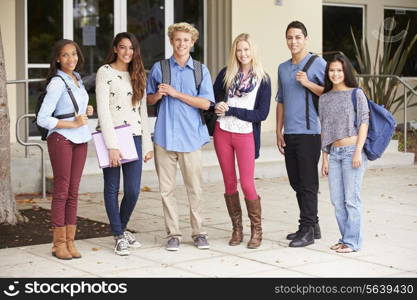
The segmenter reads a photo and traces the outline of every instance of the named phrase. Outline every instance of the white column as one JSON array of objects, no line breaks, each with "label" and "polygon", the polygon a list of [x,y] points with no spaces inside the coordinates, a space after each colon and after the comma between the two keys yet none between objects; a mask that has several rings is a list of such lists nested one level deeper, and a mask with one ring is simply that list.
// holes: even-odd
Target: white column
[{"label": "white column", "polygon": [[73,0],[63,0],[63,38],[73,40],[73,27],[74,29],[73,22]]},{"label": "white column", "polygon": [[168,31],[168,27],[174,23],[174,0],[165,0],[164,10],[165,14],[165,58],[169,58],[172,54],[173,52],[168,35],[167,36]]},{"label": "white column", "polygon": [[127,0],[114,0],[114,36],[118,33],[127,31]]}]

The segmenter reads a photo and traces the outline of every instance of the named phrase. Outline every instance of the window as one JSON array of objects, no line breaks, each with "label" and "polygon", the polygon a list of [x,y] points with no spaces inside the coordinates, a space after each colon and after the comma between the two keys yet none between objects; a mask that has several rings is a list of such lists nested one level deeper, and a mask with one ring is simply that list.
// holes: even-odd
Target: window
[{"label": "window", "polygon": [[[397,37],[394,42],[393,47],[395,50],[395,45],[399,45],[403,37],[407,38],[406,39],[404,46],[405,49],[411,41],[417,34],[417,10],[408,10],[402,9],[388,8],[384,10],[384,17],[386,21],[389,18],[393,18],[393,22],[390,23],[393,28],[393,36]],[[404,76],[417,76],[417,43],[415,43],[409,54],[408,58],[401,75]],[[409,23],[408,32],[404,31],[406,30],[408,21]],[[395,51],[392,51],[392,55],[394,55]]]},{"label": "window", "polygon": [[204,1],[186,0],[175,0],[174,17],[175,23],[182,22],[186,22],[192,24],[199,32],[199,39],[194,45],[193,49],[191,49],[191,53],[192,57],[204,63]]},{"label": "window", "polygon": [[104,62],[110,49],[113,37],[114,29],[114,14],[113,1],[93,0],[74,0],[74,18],[73,22],[74,30],[74,40],[80,47],[85,59],[84,69],[81,75],[86,89],[89,95],[89,104],[96,108],[95,87],[95,79],[97,70]]},{"label": "window", "polygon": [[127,13],[127,30],[135,35],[138,39],[141,50],[141,54],[145,69],[149,70],[155,62],[165,58],[165,14],[163,1],[159,0],[149,0],[145,1],[141,0],[128,0],[127,5],[128,6]]},{"label": "window", "polygon": [[[28,63],[27,67],[29,79],[40,78],[46,78],[49,67],[51,48],[56,41],[62,38],[63,34],[63,21],[62,17],[63,5],[63,1],[49,0],[40,1],[34,0],[27,0],[28,26],[28,54]],[[29,113],[34,113],[38,96],[43,89],[45,84],[44,82],[33,82],[28,84],[28,93],[29,97],[28,102]],[[38,136],[39,134],[35,125],[30,119],[29,126],[29,136]]]},{"label": "window", "polygon": [[38,1],[36,0],[28,0],[27,4],[28,18],[28,56],[29,64],[49,64],[51,46],[63,36],[63,22],[62,17],[63,5],[63,1],[49,0]]},{"label": "window", "polygon": [[[357,66],[354,45],[352,41],[351,27],[358,42],[363,38],[363,24],[364,8],[360,6],[343,6],[334,4],[325,4],[323,7],[323,52],[341,51],[350,59],[354,66]],[[335,54],[324,54],[323,57],[327,60]]]}]

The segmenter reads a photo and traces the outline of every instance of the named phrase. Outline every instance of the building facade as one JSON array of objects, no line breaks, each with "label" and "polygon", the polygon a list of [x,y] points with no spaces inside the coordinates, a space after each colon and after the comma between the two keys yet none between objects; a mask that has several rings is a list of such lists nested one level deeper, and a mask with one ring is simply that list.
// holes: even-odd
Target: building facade
[{"label": "building facade", "polygon": [[[168,26],[175,22],[186,21],[195,25],[200,30],[200,39],[193,49],[192,55],[209,67],[213,79],[225,63],[232,40],[238,33],[247,32],[251,34],[259,46],[262,61],[273,82],[273,96],[277,88],[277,65],[290,58],[285,39],[285,29],[288,23],[294,20],[302,21],[307,27],[309,34],[308,50],[323,55],[332,51],[342,51],[354,61],[353,43],[349,34],[350,27],[359,38],[366,37],[370,46],[371,57],[375,56],[375,48],[379,37],[378,30],[387,18],[393,16],[397,19],[396,30],[402,31],[406,20],[410,20],[409,34],[417,34],[417,0],[260,0],[255,2],[251,0],[1,0],[0,5],[0,24],[8,80],[41,78],[45,77],[48,68],[50,48],[55,40],[62,38],[74,39],[81,47],[86,59],[85,69],[82,75],[90,95],[91,103],[95,101],[94,89],[95,73],[103,61],[114,35],[122,31],[130,31],[138,37],[145,65],[148,70],[155,61],[171,56],[171,49],[166,34]],[[27,84],[8,84],[8,95],[11,120],[11,143],[15,142],[15,124],[19,115],[33,112],[37,96],[41,88],[41,82]],[[414,53],[406,65],[406,74],[408,82],[415,87],[417,83],[417,45]],[[263,127],[264,131],[275,131],[275,103],[272,98],[271,112]],[[417,119],[417,108],[409,109],[408,119]],[[28,134],[36,139],[36,131],[28,124]],[[402,123],[402,112],[396,115],[398,122]]]}]

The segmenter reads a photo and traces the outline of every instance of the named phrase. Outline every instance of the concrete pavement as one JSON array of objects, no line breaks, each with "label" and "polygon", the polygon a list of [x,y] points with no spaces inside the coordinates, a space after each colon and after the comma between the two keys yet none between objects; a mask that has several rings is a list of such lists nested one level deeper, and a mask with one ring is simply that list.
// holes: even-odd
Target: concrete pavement
[{"label": "concrete pavement", "polygon": [[[113,239],[109,237],[83,240],[76,242],[84,258],[70,261],[62,261],[50,256],[50,244],[4,249],[0,249],[0,277],[225,277],[417,277],[417,166],[406,168],[371,169],[366,172],[363,185],[364,233],[364,246],[361,252],[346,254],[338,254],[328,248],[337,241],[339,235],[333,208],[330,202],[326,177],[320,179],[319,213],[323,238],[304,248],[289,248],[285,235],[297,228],[298,210],[294,192],[290,188],[287,178],[258,179],[255,184],[262,199],[264,240],[260,248],[253,250],[245,248],[251,231],[243,200],[245,238],[243,245],[232,247],[227,244],[231,231],[231,226],[224,202],[222,182],[204,185],[204,202],[202,212],[211,247],[209,250],[199,250],[192,245],[185,186],[178,186],[177,195],[183,239],[180,250],[176,252],[165,251],[165,235],[162,206],[158,191],[153,187],[150,192],[142,192],[128,227],[137,231],[137,237],[143,245],[141,249],[133,249],[128,257],[116,256],[113,252]],[[101,193],[80,195],[78,215],[103,222],[107,221]],[[43,202],[39,199],[38,205],[50,209],[50,200]]]}]

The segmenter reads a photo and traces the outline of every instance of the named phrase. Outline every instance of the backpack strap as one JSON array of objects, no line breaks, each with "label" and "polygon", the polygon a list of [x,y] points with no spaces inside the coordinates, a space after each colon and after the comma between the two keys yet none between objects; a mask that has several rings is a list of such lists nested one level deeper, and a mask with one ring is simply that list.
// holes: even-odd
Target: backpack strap
[{"label": "backpack strap", "polygon": [[[162,83],[171,84],[171,78],[170,61],[169,59],[165,59],[160,61],[160,64],[162,76]],[[193,59],[193,64],[194,68],[193,72],[194,76],[195,86],[198,92],[200,88],[203,78],[202,64],[198,61]],[[161,102],[164,98],[157,102],[156,109],[156,116],[158,115],[159,107],[159,106]],[[200,110],[201,119],[204,125],[206,122],[203,114],[203,110]]]},{"label": "backpack strap", "polygon": [[162,74],[162,83],[169,84],[171,83],[171,76],[170,63],[169,59],[165,59],[160,61],[160,65]]},{"label": "backpack strap", "polygon": [[195,85],[198,92],[199,92],[200,87],[203,79],[203,75],[202,66],[201,62],[198,61],[193,59],[194,71],[193,69],[194,73]]},{"label": "backpack strap", "polygon": [[[203,78],[202,63],[197,60],[193,59],[193,63],[194,69],[193,71],[194,75],[195,84],[198,94],[200,89],[200,88]],[[206,124],[205,117],[204,119],[204,114],[202,109],[200,109],[200,114],[202,122],[202,124]]]},{"label": "backpack strap", "polygon": [[[159,61],[162,75],[162,83],[169,84],[171,84],[171,76],[170,63],[169,59],[164,59]],[[155,104],[155,114],[157,118],[159,111],[159,109],[161,102],[165,99],[165,95],[162,99]]]},{"label": "backpack strap", "polygon": [[[318,112],[318,96],[313,93],[306,88],[305,89],[305,104],[306,102],[305,108],[306,106],[305,114],[306,122],[306,126],[308,130],[310,129],[309,110],[309,95],[311,92],[312,96],[313,104],[314,104],[317,114]],[[318,56],[316,55],[312,55],[305,65],[302,70],[303,72],[307,72],[310,67]]]},{"label": "backpack strap", "polygon": [[357,128],[358,121],[357,110],[357,92],[359,89],[360,88],[355,88],[352,90],[352,94],[351,96],[353,107],[355,114],[354,122],[354,126]]},{"label": "backpack strap", "polygon": [[[62,76],[58,75],[54,75],[53,77],[57,77],[61,78],[61,79],[64,83],[68,93],[70,97],[74,107],[76,115],[79,111],[79,108],[75,98],[70,87],[68,85]],[[67,114],[65,115],[56,116],[58,117],[56,118],[60,117],[65,116],[64,118],[72,117],[75,115],[68,116],[71,114]]]}]

